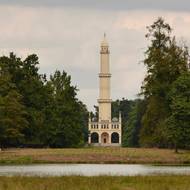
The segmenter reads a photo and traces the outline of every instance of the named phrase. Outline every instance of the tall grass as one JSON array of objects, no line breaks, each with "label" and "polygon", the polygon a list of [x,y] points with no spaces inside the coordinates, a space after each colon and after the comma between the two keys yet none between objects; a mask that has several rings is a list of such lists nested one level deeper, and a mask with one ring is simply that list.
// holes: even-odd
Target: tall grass
[{"label": "tall grass", "polygon": [[143,177],[139,176],[135,177],[110,177],[104,176],[94,177],[67,176],[63,177],[47,177],[43,178],[37,177],[0,177],[0,190],[190,190],[190,176],[147,176]]}]

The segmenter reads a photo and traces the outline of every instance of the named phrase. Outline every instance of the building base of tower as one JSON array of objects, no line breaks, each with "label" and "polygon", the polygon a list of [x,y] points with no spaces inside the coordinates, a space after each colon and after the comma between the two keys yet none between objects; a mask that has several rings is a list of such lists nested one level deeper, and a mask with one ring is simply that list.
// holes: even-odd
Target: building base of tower
[{"label": "building base of tower", "polygon": [[96,122],[90,121],[89,124],[88,144],[94,146],[105,146],[103,147],[112,146],[118,147],[116,146],[121,146],[122,139],[121,134],[121,122],[117,121],[118,122],[104,122],[106,121]]}]

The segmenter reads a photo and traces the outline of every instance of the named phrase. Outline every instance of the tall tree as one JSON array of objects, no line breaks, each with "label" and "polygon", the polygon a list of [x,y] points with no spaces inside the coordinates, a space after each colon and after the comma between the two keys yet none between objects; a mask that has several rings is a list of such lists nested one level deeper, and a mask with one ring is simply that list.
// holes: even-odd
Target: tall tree
[{"label": "tall tree", "polygon": [[143,127],[141,131],[141,136],[140,141],[143,146],[155,146],[159,147],[162,146],[166,146],[167,142],[165,141],[165,137],[162,128],[165,124],[165,120],[168,118],[171,113],[169,103],[168,92],[170,91],[171,85],[180,75],[182,73],[187,70],[187,65],[189,57],[188,50],[186,47],[181,47],[176,44],[176,39],[171,37],[171,28],[161,17],[148,28],[149,33],[145,36],[150,40],[150,44],[147,51],[145,53],[145,58],[144,63],[147,68],[147,74],[144,80],[142,88],[142,94],[144,95],[147,102],[147,106],[146,111],[142,119]]},{"label": "tall tree", "polygon": [[38,58],[35,54],[31,55],[30,55],[23,61],[13,53],[10,53],[9,57],[5,56],[0,57],[0,59],[1,71],[4,73],[8,73],[11,77],[11,78],[10,82],[15,85],[16,88],[18,93],[22,96],[22,100],[26,110],[27,114],[28,127],[24,129],[25,139],[25,143],[28,144],[33,144],[34,142],[40,144],[41,142],[40,138],[39,138],[38,134],[40,134],[40,130],[42,129],[43,121],[44,117],[42,111],[43,107],[47,104],[45,102],[47,94],[46,95],[43,86],[44,88],[44,80],[43,76],[39,75],[38,73],[38,69],[37,65],[39,64],[38,59]]},{"label": "tall tree", "polygon": [[[88,132],[87,129],[87,110],[85,105],[76,98],[77,93],[77,89],[71,85],[71,77],[65,72],[56,71],[54,75],[51,76],[49,81],[47,80],[45,75],[40,75],[38,67],[39,63],[37,55],[30,55],[24,60],[18,57],[11,52],[10,55],[0,57],[0,107],[0,119],[1,123],[0,128],[0,141],[8,146],[11,145],[18,146],[18,139],[21,144],[25,146],[38,147],[48,146],[61,147],[70,147],[79,146],[83,144]],[[14,119],[15,123],[10,124]]]},{"label": "tall tree", "polygon": [[128,117],[125,128],[123,136],[123,146],[132,147],[139,147],[139,135],[142,125],[141,123],[142,117],[144,113],[146,106],[146,102],[144,100],[138,99],[136,100],[134,100],[134,105],[132,105],[131,109],[128,115]]},{"label": "tall tree", "polygon": [[20,144],[23,143],[24,138],[24,134],[23,131],[28,125],[27,118],[26,120],[27,113],[22,101],[22,97],[17,90],[15,85],[11,82],[11,78],[10,75],[1,73],[0,76],[0,144],[2,147],[11,146],[15,146]]},{"label": "tall tree", "polygon": [[128,100],[124,98],[120,99],[122,100],[117,100],[112,102],[112,117],[114,117],[118,118],[119,116],[119,112],[121,112],[122,120],[122,144],[123,146],[127,146],[127,140],[129,139],[126,139],[128,128],[127,123],[131,116],[129,115],[131,111],[136,104],[136,103],[135,99],[134,101],[132,100]]},{"label": "tall tree", "polygon": [[52,107],[53,111],[53,114],[52,121],[50,121],[51,125],[49,126],[54,127],[53,131],[51,128],[51,133],[54,132],[51,136],[51,145],[49,146],[60,147],[72,147],[81,146],[84,142],[84,133],[83,135],[84,126],[85,124],[87,127],[86,118],[88,114],[85,106],[76,98],[76,91],[77,91],[76,87],[72,86],[71,83],[71,77],[65,72],[56,71],[51,77],[50,76],[51,80],[50,83],[53,88],[53,92],[54,98]]},{"label": "tall tree", "polygon": [[175,151],[178,152],[178,148],[190,148],[190,72],[187,72],[183,74],[173,83],[170,93],[171,104],[170,105],[172,112],[171,116],[168,118],[167,123],[167,131],[169,139],[169,140],[174,148],[175,146]]}]

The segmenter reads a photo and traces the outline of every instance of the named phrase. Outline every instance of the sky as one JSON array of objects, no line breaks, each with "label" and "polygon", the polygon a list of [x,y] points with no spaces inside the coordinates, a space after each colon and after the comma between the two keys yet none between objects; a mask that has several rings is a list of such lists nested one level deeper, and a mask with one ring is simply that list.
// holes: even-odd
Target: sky
[{"label": "sky", "polygon": [[99,82],[98,77],[100,62],[100,44],[105,31],[110,48],[110,61],[112,77],[111,80],[111,95],[113,100],[124,98],[131,99],[137,98],[146,70],[142,62],[144,58],[144,53],[147,49],[148,41],[144,38],[147,31],[146,27],[152,24],[158,17],[162,17],[170,24],[173,29],[173,36],[175,34],[179,43],[185,41],[190,48],[190,1],[186,0],[161,0],[157,1],[147,0],[8,0],[0,0],[0,55],[7,55],[12,51],[24,59],[27,55],[35,53],[39,56],[40,64],[40,73],[47,73],[48,76],[53,73],[56,69],[65,70],[68,74],[72,76],[72,84],[78,87],[78,98],[84,102],[90,111],[93,111],[93,106],[97,104],[98,94],[99,96],[98,87]]}]

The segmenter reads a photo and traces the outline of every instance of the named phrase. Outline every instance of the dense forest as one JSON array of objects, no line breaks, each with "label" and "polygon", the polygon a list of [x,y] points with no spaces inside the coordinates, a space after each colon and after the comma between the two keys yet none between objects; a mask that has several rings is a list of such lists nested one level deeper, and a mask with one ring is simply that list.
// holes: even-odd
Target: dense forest
[{"label": "dense forest", "polygon": [[11,147],[9,146],[26,147],[76,147],[84,145],[85,139],[88,113],[85,105],[76,98],[77,92],[77,88],[71,85],[71,77],[65,72],[55,71],[48,81],[46,76],[38,73],[38,57],[35,55],[30,55],[24,60],[22,60],[11,52],[9,57],[4,56],[0,57],[0,141],[1,147]]},{"label": "dense forest", "polygon": [[[71,77],[64,71],[56,71],[49,78],[44,74],[39,74],[39,63],[38,56],[34,54],[29,56],[23,60],[13,53],[9,55],[0,57],[0,147],[77,147],[84,146],[87,141],[88,129],[87,130],[88,115],[88,111],[85,105],[81,101],[77,99],[77,88],[71,84]],[[138,99],[134,100],[121,99],[112,102],[112,113],[113,117],[118,117],[119,110],[122,112],[123,130],[123,146],[130,147],[151,147],[174,148],[177,152],[179,148],[190,148],[190,72],[188,71],[189,61],[189,55],[188,48],[184,45],[178,45],[175,36],[172,36],[172,29],[162,18],[158,18],[151,26],[147,27],[148,31],[146,37],[148,42],[148,47],[145,53],[145,58],[143,62],[147,69],[147,73],[144,79]],[[96,110],[96,115],[99,108],[95,106]]]}]

